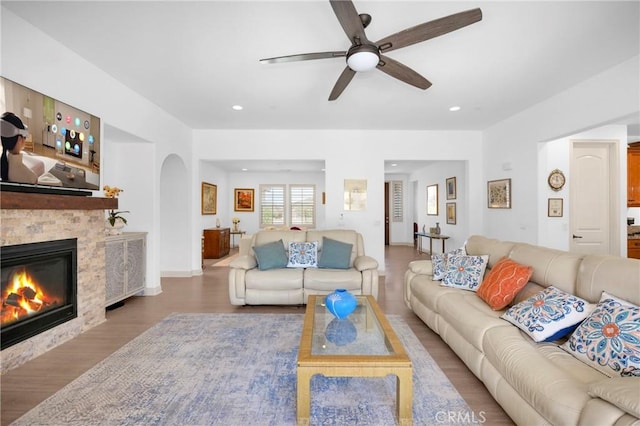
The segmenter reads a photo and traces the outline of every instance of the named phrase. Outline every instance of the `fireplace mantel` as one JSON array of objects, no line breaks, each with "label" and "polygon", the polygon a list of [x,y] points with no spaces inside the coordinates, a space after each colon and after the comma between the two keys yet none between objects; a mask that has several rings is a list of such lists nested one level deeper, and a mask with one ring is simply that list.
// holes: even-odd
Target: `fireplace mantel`
[{"label": "fireplace mantel", "polygon": [[15,192],[0,191],[0,209],[24,209],[33,210],[37,209],[66,210],[109,210],[118,208],[118,198],[110,198],[64,195]]}]

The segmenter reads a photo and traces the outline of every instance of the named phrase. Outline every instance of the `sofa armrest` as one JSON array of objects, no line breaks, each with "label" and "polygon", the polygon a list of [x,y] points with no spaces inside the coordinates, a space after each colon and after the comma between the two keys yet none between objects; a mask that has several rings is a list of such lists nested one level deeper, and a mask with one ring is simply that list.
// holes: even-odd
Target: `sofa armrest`
[{"label": "sofa armrest", "polygon": [[611,378],[592,383],[588,386],[588,394],[594,397],[598,397],[606,401],[624,411],[636,417],[640,417],[640,387],[637,379],[628,377],[619,377],[615,378]]},{"label": "sofa armrest", "polygon": [[354,268],[360,272],[367,270],[377,270],[378,266],[378,262],[373,258],[365,255],[366,256],[360,256],[356,257],[354,261]]},{"label": "sofa armrest", "polygon": [[252,255],[242,255],[235,259],[229,264],[230,268],[242,269],[247,270],[253,269],[257,267],[257,259]]},{"label": "sofa armrest", "polygon": [[416,260],[409,263],[409,269],[414,273],[418,275],[428,275],[433,276],[433,266],[431,260]]}]

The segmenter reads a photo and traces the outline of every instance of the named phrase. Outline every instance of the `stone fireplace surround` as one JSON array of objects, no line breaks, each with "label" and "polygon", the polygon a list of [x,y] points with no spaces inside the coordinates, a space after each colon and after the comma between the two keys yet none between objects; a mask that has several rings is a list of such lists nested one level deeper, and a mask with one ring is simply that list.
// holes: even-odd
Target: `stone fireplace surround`
[{"label": "stone fireplace surround", "polygon": [[78,317],[8,348],[0,352],[0,369],[2,373],[11,370],[105,321],[105,290],[106,286],[105,269],[105,219],[104,210],[117,208],[117,199],[78,196],[7,192],[1,191],[0,196],[0,247],[10,245],[73,238],[78,238],[77,267],[77,293]]}]

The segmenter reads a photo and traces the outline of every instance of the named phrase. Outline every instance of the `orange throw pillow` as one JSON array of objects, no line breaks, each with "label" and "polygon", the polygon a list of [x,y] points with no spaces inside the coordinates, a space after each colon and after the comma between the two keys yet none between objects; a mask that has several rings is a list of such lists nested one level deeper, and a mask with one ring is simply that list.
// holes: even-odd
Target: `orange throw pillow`
[{"label": "orange throw pillow", "polygon": [[529,266],[521,265],[506,257],[502,257],[488,273],[478,289],[477,294],[494,310],[499,310],[504,308],[514,299],[516,295],[527,283],[533,272],[533,268]]}]

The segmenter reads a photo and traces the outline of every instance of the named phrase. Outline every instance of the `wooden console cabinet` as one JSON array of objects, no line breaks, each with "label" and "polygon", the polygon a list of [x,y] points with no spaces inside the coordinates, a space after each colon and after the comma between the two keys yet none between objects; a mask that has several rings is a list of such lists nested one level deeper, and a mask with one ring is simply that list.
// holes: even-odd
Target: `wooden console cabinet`
[{"label": "wooden console cabinet", "polygon": [[228,255],[230,248],[230,228],[213,228],[204,230],[203,252],[202,257],[208,259],[216,259]]},{"label": "wooden console cabinet", "polygon": [[112,305],[143,290],[146,282],[146,233],[142,232],[132,232],[119,235],[105,237],[106,288],[105,307]]}]

